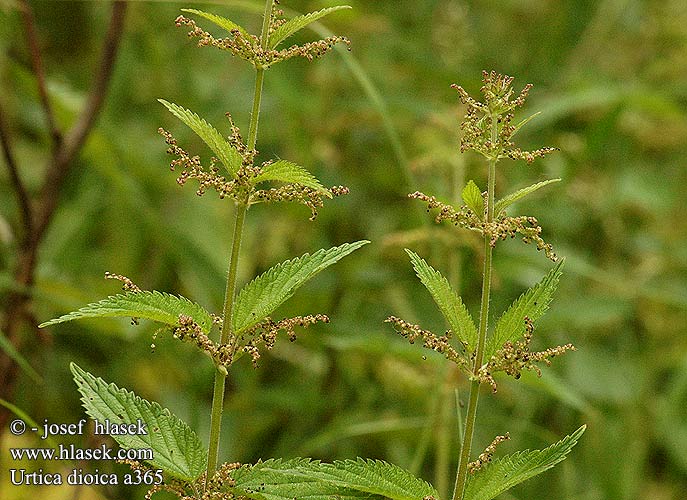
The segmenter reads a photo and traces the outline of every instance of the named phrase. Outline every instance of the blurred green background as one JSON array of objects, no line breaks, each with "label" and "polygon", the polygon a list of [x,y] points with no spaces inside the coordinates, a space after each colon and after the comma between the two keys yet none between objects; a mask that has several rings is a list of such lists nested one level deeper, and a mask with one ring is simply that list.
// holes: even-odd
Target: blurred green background
[{"label": "blurred green background", "polygon": [[[543,112],[518,135],[522,147],[557,146],[561,151],[531,165],[503,161],[498,168],[497,191],[501,195],[545,178],[563,178],[516,208],[541,220],[545,237],[567,261],[561,283],[550,311],[535,331],[536,348],[572,341],[579,350],[555,361],[542,378],[501,379],[499,394],[482,397],[475,446],[481,450],[495,435],[509,431],[512,438],[498,452],[543,447],[587,422],[587,432],[565,463],[502,496],[506,499],[645,500],[684,499],[687,491],[687,5],[683,0],[349,1],[354,9],[334,14],[323,24],[352,41],[352,53],[337,52],[313,63],[294,59],[267,72],[258,147],[264,159],[278,155],[306,166],[327,185],[347,184],[352,194],[329,202],[314,223],[303,206],[257,206],[249,212],[240,279],[242,283],[278,261],[364,237],[374,242],[318,276],[278,311],[284,315],[325,312],[333,322],[307,330],[295,344],[281,341],[256,371],[243,359],[231,372],[221,453],[224,460],[250,462],[260,458],[306,456],[327,460],[359,456],[383,459],[414,470],[444,491],[453,479],[458,443],[454,389],[464,401],[468,383],[448,370],[441,357],[409,345],[382,321],[392,313],[440,333],[445,328],[428,294],[417,281],[403,248],[411,248],[452,278],[476,318],[480,287],[480,246],[473,234],[435,225],[419,203],[405,197],[415,189],[454,200],[468,178],[485,185],[485,167],[478,157],[458,154],[460,107],[452,82],[477,95],[483,68],[516,76],[515,88],[534,83],[525,112]],[[164,126],[193,151],[209,156],[198,140],[155,101],[161,97],[192,109],[227,132],[223,114],[229,110],[240,127],[247,129],[253,82],[252,67],[214,48],[198,49],[173,22],[181,7],[194,7],[222,14],[257,32],[261,1],[198,3],[131,1],[122,44],[104,110],[73,167],[39,257],[32,309],[40,322],[119,291],[117,283],[101,279],[105,271],[126,274],[141,286],[183,294],[217,312],[221,307],[232,220],[232,203],[177,186],[157,127]],[[112,320],[74,322],[38,335],[30,328],[22,353],[42,378],[41,384],[22,372],[12,402],[39,422],[76,422],[84,416],[68,368],[69,361],[169,408],[207,438],[213,367],[192,348],[160,335],[154,354],[149,350],[155,325]],[[70,125],[81,108],[99,55],[111,4],[99,1],[34,1],[32,5],[42,46],[50,97],[60,124]],[[37,190],[50,145],[19,15],[13,0],[0,1],[0,101],[28,190]],[[531,247],[511,240],[496,247],[493,310],[496,314],[547,271],[551,264]],[[8,485],[9,446],[37,446],[35,437],[16,438],[2,431],[0,497],[18,500],[39,491],[43,499],[140,499],[143,493],[129,488],[18,488]],[[18,209],[5,164],[0,167],[0,294],[10,291],[17,244]],[[282,7],[304,12],[336,4],[329,1],[282,0]],[[26,463],[52,472],[68,465]],[[317,36],[308,30],[297,37],[304,42]]]}]

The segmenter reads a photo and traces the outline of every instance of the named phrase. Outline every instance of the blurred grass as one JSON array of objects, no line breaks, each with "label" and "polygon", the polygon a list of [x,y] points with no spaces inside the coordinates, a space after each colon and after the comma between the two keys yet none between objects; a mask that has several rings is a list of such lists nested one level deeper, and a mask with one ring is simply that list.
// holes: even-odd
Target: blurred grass
[{"label": "blurred grass", "polygon": [[[358,456],[382,458],[410,468],[427,424],[439,428],[430,394],[441,391],[447,376],[442,361],[406,344],[381,322],[392,313],[434,329],[444,328],[430,299],[415,278],[402,246],[410,246],[453,278],[471,309],[478,305],[479,250],[471,235],[433,226],[404,194],[417,188],[451,199],[467,178],[485,184],[480,158],[458,156],[458,123],[462,113],[451,82],[476,93],[482,68],[514,74],[516,86],[534,82],[528,110],[543,112],[519,134],[524,146],[555,145],[562,151],[529,168],[505,162],[496,185],[502,194],[544,178],[564,179],[516,208],[540,218],[546,237],[567,260],[566,271],[550,311],[537,330],[540,346],[573,340],[579,351],[556,361],[540,380],[529,377],[517,384],[504,380],[497,396],[483,398],[477,447],[508,429],[513,439],[502,452],[543,445],[587,422],[589,431],[563,466],[514,490],[509,498],[532,499],[544,488],[549,498],[641,500],[679,499],[687,489],[687,203],[687,6],[679,0],[441,1],[347,1],[354,9],[327,18],[327,29],[351,37],[356,70],[335,54],[315,63],[292,60],[268,72],[259,145],[262,158],[277,155],[309,167],[324,183],[350,185],[351,195],[330,202],[312,224],[304,207],[257,207],[250,211],[241,282],[277,262],[319,248],[367,237],[375,243],[315,279],[280,310],[283,314],[326,312],[333,324],[306,331],[296,344],[280,343],[256,372],[245,363],[231,375],[222,458],[243,461],[278,456],[306,455],[328,460]],[[41,254],[34,302],[37,318],[46,319],[118,290],[114,283],[101,279],[105,271],[125,273],[142,286],[182,293],[217,311],[221,305],[232,215],[230,204],[177,187],[156,128],[163,125],[200,153],[206,150],[155,102],[159,96],[189,107],[219,126],[226,110],[246,128],[253,82],[250,67],[216,50],[197,49],[173,23],[180,7],[194,6],[217,12],[255,29],[260,21],[240,5],[132,1],[123,45],[105,110],[77,163]],[[163,403],[207,436],[211,371],[204,358],[169,339],[158,338],[155,354],[148,349],[154,327],[113,321],[76,323],[56,329],[21,352],[46,382],[40,388],[25,374],[13,403],[38,421],[77,421],[83,415],[66,365],[73,360],[106,379]],[[70,123],[84,98],[110,7],[105,2],[32,2],[45,51],[49,89],[61,123]],[[16,11],[0,8],[0,101],[9,119],[25,183],[35,190],[49,143]],[[548,269],[544,258],[516,241],[497,248],[494,311],[500,310]],[[0,288],[7,291],[16,244],[12,229],[18,218],[5,167],[0,168]],[[434,453],[443,445],[431,438],[420,474],[435,482]],[[81,498],[129,498],[135,493],[122,487],[83,494]],[[283,0],[284,7],[300,11],[319,9],[335,2]],[[23,491],[0,484],[0,496],[22,498]],[[0,468],[12,467],[3,446]],[[454,381],[464,399],[465,380]],[[50,498],[68,498],[65,488]],[[447,445],[456,450],[458,434]]]}]

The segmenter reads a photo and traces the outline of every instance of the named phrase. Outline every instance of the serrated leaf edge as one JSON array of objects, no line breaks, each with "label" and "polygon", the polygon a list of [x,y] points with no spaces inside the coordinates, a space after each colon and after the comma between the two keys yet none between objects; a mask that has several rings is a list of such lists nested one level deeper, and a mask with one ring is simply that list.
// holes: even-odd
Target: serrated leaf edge
[{"label": "serrated leaf edge", "polygon": [[[545,448],[540,450],[522,450],[495,460],[473,475],[469,476],[465,494],[464,500],[491,500],[511,488],[533,477],[549,470],[566,458],[576,444],[586,429],[586,425],[582,425],[577,430]],[[528,455],[538,454],[538,458],[553,450],[555,448],[562,448],[561,454],[551,461],[544,464],[540,464],[535,467],[535,472],[529,471],[525,477],[504,487],[497,488],[495,492],[479,497],[479,493],[485,491],[485,485],[479,490],[476,495],[471,495],[470,486],[471,481],[474,484],[480,477],[489,473],[489,471],[508,461],[515,462],[524,458]],[[510,482],[517,471],[511,473],[510,478],[506,477],[498,477],[494,479],[495,482],[508,484],[507,478]],[[536,471],[536,468],[541,468],[541,470]],[[533,455],[530,459],[535,459]]]},{"label": "serrated leaf edge", "polygon": [[[124,388],[120,388],[116,384],[107,382],[100,377],[98,377],[83,369],[72,361],[70,367],[86,413],[94,420],[99,419],[88,406],[93,402],[82,390],[83,384],[87,385],[92,391],[98,394],[98,389],[105,390],[118,400],[122,398],[126,401],[133,401],[137,413],[143,413],[139,406],[142,406],[155,415],[156,420],[162,417],[169,420],[170,429],[176,428],[195,441],[195,446],[200,446],[202,462],[194,467],[188,456],[184,457],[189,469],[185,471],[178,467],[178,460],[174,460],[170,457],[165,457],[175,468],[170,468],[154,459],[150,463],[158,466],[171,475],[189,481],[195,481],[205,470],[207,457],[202,443],[196,434],[187,424],[177,417],[168,409],[153,401],[149,401]],[[112,434],[111,437],[126,449],[132,449],[123,440],[126,434],[120,435]],[[101,402],[110,409],[108,405],[100,395]],[[121,405],[126,408],[126,404],[120,401]],[[164,437],[165,444],[169,441]],[[148,445],[143,439],[139,439]]]},{"label": "serrated leaf edge", "polygon": [[[446,278],[437,270],[427,263],[427,261],[411,250],[406,248],[405,250],[411,258],[411,262],[417,276],[430,294],[438,308],[450,326],[454,334],[458,337],[460,341],[467,345],[468,351],[473,351],[476,346],[478,333],[475,323],[461,298],[454,290]],[[433,290],[434,286],[430,287],[431,284],[426,283],[418,266],[426,266],[427,269],[441,285],[446,287],[451,299],[455,300],[457,304],[456,316],[460,316],[455,320],[459,323],[454,323],[449,313],[444,311],[444,307],[449,310],[450,304],[441,305]],[[463,323],[467,323],[471,328],[466,327]]]},{"label": "serrated leaf edge", "polygon": [[229,174],[234,178],[242,163],[242,158],[238,150],[231,145],[222,135],[222,134],[203,118],[198,115],[194,112],[177,104],[162,99],[158,99],[170,112],[194,132],[213,152],[218,158]]},{"label": "serrated leaf edge", "polygon": [[[155,290],[149,291],[127,292],[109,296],[97,302],[90,303],[80,309],[42,323],[37,327],[41,328],[78,319],[105,317],[138,317],[174,326],[178,324],[178,316],[175,312],[171,312],[155,302],[169,300],[179,301],[193,309],[192,313],[199,313],[204,316],[199,318],[198,314],[189,314],[205,333],[209,332],[212,327],[212,318],[209,312],[200,305],[185,297]],[[136,301],[132,297],[143,296],[153,299],[154,303],[149,305],[158,311],[169,316],[167,320],[161,319],[159,315],[153,315],[151,310],[119,307],[119,311],[114,303],[118,300],[131,300],[135,305]],[[105,309],[106,312],[98,313],[98,309]],[[106,309],[116,309],[108,311]]]},{"label": "serrated leaf edge", "polygon": [[180,11],[198,15],[212,22],[219,27],[231,33],[232,30],[238,30],[243,36],[247,38],[250,36],[247,30],[241,26],[227,18],[216,14],[203,11],[197,9],[183,8]]},{"label": "serrated leaf edge", "polygon": [[481,191],[474,181],[470,180],[463,189],[461,193],[461,197],[466,205],[481,219],[484,217],[484,200]]},{"label": "serrated leaf edge", "polygon": [[[272,181],[282,182],[301,185],[323,193],[329,198],[333,198],[331,192],[320,183],[315,176],[310,173],[307,169],[291,161],[279,159],[268,165],[262,167],[262,173],[255,177],[252,181],[256,184],[263,182]],[[289,172],[289,170],[294,171],[301,175],[299,179],[293,177],[289,178],[284,172]],[[282,170],[280,173],[280,167]]]},{"label": "serrated leaf edge", "polygon": [[547,185],[561,181],[560,177],[539,182],[516,191],[502,198],[496,202],[494,210],[497,216],[513,203]]},{"label": "serrated leaf edge", "polygon": [[[520,302],[526,298],[528,294],[532,293],[541,287],[542,291],[552,286],[552,290],[545,303],[541,305],[541,310],[539,316],[529,318],[533,321],[539,319],[547,310],[562,274],[562,269],[565,259],[561,259],[540,281],[521,294],[498,319],[493,332],[487,340],[484,359],[487,360],[507,341],[517,340],[517,336],[514,337],[512,333],[508,333],[502,337],[498,335],[507,318],[513,315],[516,309],[520,307]],[[523,306],[528,308],[530,304]],[[529,300],[533,301],[534,297]]]},{"label": "serrated leaf edge", "polygon": [[[277,264],[255,278],[243,287],[237,296],[235,303],[234,315],[232,321],[235,333],[239,334],[257,323],[263,319],[292,296],[295,291],[321,271],[370,242],[366,239],[351,243],[347,243],[328,249],[321,249],[311,255],[307,253],[299,257]],[[324,265],[322,263],[304,277],[291,285],[283,293],[283,297],[276,302],[271,301],[267,304],[257,304],[266,308],[258,314],[255,313],[256,304],[253,304],[242,319],[238,314],[248,307],[244,305],[244,300],[263,282],[263,290],[275,285],[275,278],[287,267],[297,266],[306,260],[331,253],[334,260]],[[281,279],[285,282],[291,280],[295,275],[291,274],[286,278]],[[284,287],[286,283],[279,286]]]},{"label": "serrated leaf edge", "polygon": [[281,42],[312,23],[334,12],[344,9],[350,9],[353,7],[346,5],[328,7],[317,11],[295,17],[289,20],[285,23],[277,28],[270,36],[268,44],[270,49],[275,49]]}]

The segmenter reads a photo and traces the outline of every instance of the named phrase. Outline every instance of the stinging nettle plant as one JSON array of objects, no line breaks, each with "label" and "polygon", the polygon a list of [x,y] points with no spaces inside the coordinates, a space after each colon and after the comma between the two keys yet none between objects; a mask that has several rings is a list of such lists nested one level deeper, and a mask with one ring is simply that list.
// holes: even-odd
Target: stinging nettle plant
[{"label": "stinging nettle plant", "polygon": [[272,348],[278,334],[285,333],[293,342],[297,326],[305,328],[319,322],[330,322],[325,314],[313,314],[276,320],[269,316],[301,286],[321,271],[368,243],[364,240],[314,252],[276,265],[252,280],[237,293],[237,278],[242,236],[248,208],[254,204],[293,201],[310,207],[312,221],[325,200],[348,193],[344,186],[326,188],[306,169],[293,162],[281,159],[256,163],[259,116],[265,72],[272,65],[294,57],[303,57],[311,61],[325,54],[337,43],[350,44],[346,37],[334,36],[317,41],[283,48],[284,40],[328,14],[351,7],[343,6],[330,7],[286,20],[276,0],[266,0],[260,36],[254,35],[227,18],[194,9],[182,10],[211,22],[225,31],[224,38],[215,37],[198,26],[194,20],[181,15],[176,20],[176,25],[190,27],[189,37],[197,39],[199,46],[214,46],[251,63],[255,70],[255,88],[246,140],[228,113],[230,133],[228,138],[192,111],[163,99],[159,102],[203,140],[214,156],[205,164],[181,147],[170,132],[159,128],[172,156],[171,169],[179,172],[177,181],[181,186],[192,180],[198,181],[198,196],[214,189],[220,197],[234,200],[235,218],[222,315],[211,314],[202,306],[186,298],[158,291],[142,290],[130,279],[122,275],[106,273],[106,278],[122,281],[124,291],[40,325],[44,327],[81,318],[132,317],[132,324],[144,319],[160,322],[162,326],[154,335],[169,333],[175,338],[194,345],[214,362],[215,370],[209,448],[205,447],[194,431],[170,411],[103,380],[72,363],[71,368],[86,411],[93,419],[115,423],[132,423],[140,419],[148,427],[147,435],[112,435],[120,446],[127,449],[141,448],[152,449],[155,456],[146,463],[130,462],[131,467],[145,475],[161,469],[164,473],[164,482],[153,486],[146,497],[164,489],[182,498],[232,498],[236,496],[262,497],[258,493],[250,494],[253,482],[270,484],[269,472],[263,472],[265,464],[253,468],[234,464],[217,464],[226,379],[235,362],[247,353],[256,367],[262,350]]},{"label": "stinging nettle plant", "polygon": [[[559,179],[551,179],[531,185],[497,200],[495,196],[496,167],[501,159],[523,160],[528,164],[556,150],[548,147],[527,152],[515,146],[513,139],[520,129],[536,115],[514,123],[515,111],[522,107],[531,87],[528,83],[516,97],[512,86],[513,78],[492,72],[483,72],[483,102],[475,100],[461,86],[453,85],[467,109],[462,125],[461,152],[474,151],[486,158],[488,170],[487,189],[483,192],[472,179],[466,184],[461,193],[464,205],[456,208],[422,192],[414,192],[408,197],[426,202],[428,212],[436,210],[435,223],[447,221],[458,227],[481,233],[483,240],[483,267],[479,320],[477,325],[461,299],[444,276],[413,251],[406,249],[417,276],[429,292],[450,328],[445,334],[440,336],[394,316],[386,318],[396,331],[412,344],[421,339],[423,347],[437,352],[456,365],[471,382],[452,500],[489,500],[516,485],[554,466],[565,458],[585,430],[585,425],[544,450],[524,451],[492,460],[497,446],[510,438],[508,434],[496,437],[487,448],[472,461],[471,456],[480,389],[485,383],[496,393],[497,387],[495,375],[502,372],[518,380],[523,370],[531,370],[542,376],[537,363],[550,364],[552,358],[574,349],[572,343],[535,352],[530,350],[535,323],[547,310],[559,280],[563,263],[541,236],[542,229],[536,218],[528,216],[509,216],[506,210],[514,202]],[[498,241],[519,236],[526,243],[532,243],[556,264],[541,281],[525,292],[502,314],[488,334],[493,251]]]}]

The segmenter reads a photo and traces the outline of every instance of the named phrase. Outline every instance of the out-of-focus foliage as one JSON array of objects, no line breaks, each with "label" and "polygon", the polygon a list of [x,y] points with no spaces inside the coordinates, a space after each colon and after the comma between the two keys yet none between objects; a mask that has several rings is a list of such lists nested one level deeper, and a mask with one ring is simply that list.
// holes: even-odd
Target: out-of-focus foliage
[{"label": "out-of-focus foliage", "polygon": [[[544,346],[571,339],[578,349],[544,374],[517,385],[503,379],[497,395],[483,397],[476,446],[487,445],[494,435],[509,429],[513,441],[499,451],[541,447],[587,422],[589,430],[562,466],[513,490],[507,498],[534,499],[544,487],[549,498],[675,500],[687,490],[687,116],[687,7],[682,0],[516,1],[405,0],[351,1],[353,8],[325,18],[328,27],[351,38],[353,64],[346,53],[311,64],[295,60],[269,70],[258,147],[263,158],[296,158],[326,184],[346,183],[352,194],[329,203],[313,223],[304,207],[256,206],[247,214],[252,221],[243,246],[241,282],[292,256],[364,238],[374,242],[307,286],[282,311],[326,312],[333,323],[308,330],[293,344],[280,344],[254,371],[247,359],[230,374],[222,459],[246,462],[273,457],[309,456],[329,460],[359,456],[377,458],[413,469],[445,491],[458,444],[451,390],[465,398],[467,381],[446,370],[441,358],[406,345],[382,320],[392,313],[413,320],[435,317],[433,300],[414,277],[402,247],[410,247],[433,262],[452,262],[443,270],[475,316],[479,294],[479,242],[471,234],[436,225],[406,194],[419,188],[457,201],[467,178],[486,184],[479,158],[458,155],[458,125],[462,110],[451,82],[476,92],[483,68],[516,76],[516,84],[534,83],[528,107],[541,113],[521,133],[524,146],[557,145],[562,151],[533,166],[535,177],[563,179],[520,203],[539,218],[546,237],[567,260],[555,303],[536,331]],[[124,273],[141,285],[191,297],[212,311],[220,310],[230,242],[232,204],[177,187],[157,127],[173,128],[180,141],[199,142],[156,102],[159,97],[184,104],[228,134],[227,110],[240,127],[248,123],[253,71],[216,49],[197,49],[172,22],[187,3],[134,1],[130,5],[122,49],[104,111],[75,165],[41,254],[33,302],[41,321],[118,291],[114,282],[101,279],[105,271]],[[39,422],[76,422],[83,416],[68,368],[70,361],[172,409],[207,440],[213,366],[191,348],[161,336],[150,353],[152,327],[116,320],[58,325],[21,351],[44,380],[41,386],[24,373],[13,402]],[[84,97],[111,7],[105,2],[32,2],[43,47],[49,91],[59,123],[69,124]],[[0,97],[26,184],[35,189],[49,144],[19,18],[11,3],[0,1]],[[515,242],[501,245],[495,255],[494,311],[501,310],[549,269],[549,262]],[[19,216],[4,164],[0,166],[0,288],[8,290],[17,241],[11,229]],[[261,2],[227,2],[201,6],[253,29],[260,24]],[[497,186],[525,187],[534,173],[505,160]],[[15,438],[3,428],[2,471],[12,468],[6,447],[37,445],[31,437]],[[136,493],[122,486],[86,491],[81,498],[128,498]],[[282,0],[282,7],[302,12],[334,5],[326,1]],[[23,490],[0,483],[1,498],[22,498]],[[70,488],[53,488],[44,498],[71,498]],[[54,463],[26,464],[51,470],[66,466]],[[440,332],[446,325],[422,325]],[[444,431],[455,437],[435,439]]]}]

